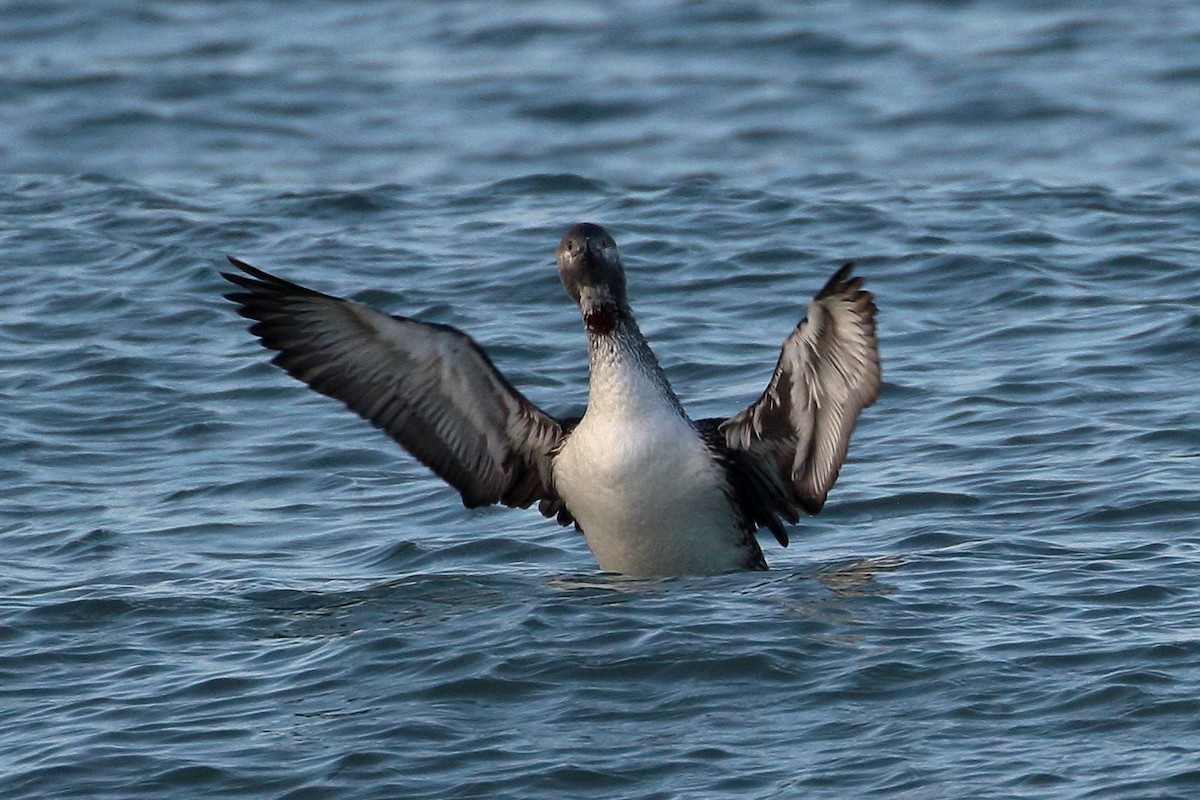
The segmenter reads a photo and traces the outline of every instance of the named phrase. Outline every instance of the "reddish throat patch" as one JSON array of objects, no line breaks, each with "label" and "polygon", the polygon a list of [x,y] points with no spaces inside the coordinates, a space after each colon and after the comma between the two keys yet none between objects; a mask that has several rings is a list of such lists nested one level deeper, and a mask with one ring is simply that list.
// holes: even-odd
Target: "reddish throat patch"
[{"label": "reddish throat patch", "polygon": [[615,326],[616,322],[616,314],[613,308],[602,307],[591,310],[584,315],[585,326],[589,332],[597,334],[607,334],[611,332]]}]

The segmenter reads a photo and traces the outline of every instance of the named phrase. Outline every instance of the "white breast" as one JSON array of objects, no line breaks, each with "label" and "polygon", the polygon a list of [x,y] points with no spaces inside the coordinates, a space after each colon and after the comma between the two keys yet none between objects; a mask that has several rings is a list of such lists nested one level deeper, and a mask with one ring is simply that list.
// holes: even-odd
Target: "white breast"
[{"label": "white breast", "polygon": [[555,488],[582,529],[601,569],[635,575],[680,574],[708,574],[745,568],[748,553],[732,507],[723,489],[726,476],[691,424],[681,416],[661,392],[635,365],[611,365],[593,373],[588,410],[554,461]]}]

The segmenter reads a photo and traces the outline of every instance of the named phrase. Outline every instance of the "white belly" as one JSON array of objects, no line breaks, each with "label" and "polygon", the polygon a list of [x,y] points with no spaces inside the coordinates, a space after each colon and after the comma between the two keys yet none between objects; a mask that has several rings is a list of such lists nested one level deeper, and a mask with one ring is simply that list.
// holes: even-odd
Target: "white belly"
[{"label": "white belly", "polygon": [[555,487],[584,533],[588,545],[603,570],[635,575],[710,574],[745,568],[749,554],[730,503],[722,489],[725,476],[690,424],[672,413],[616,415],[603,420],[585,415],[554,462]]}]

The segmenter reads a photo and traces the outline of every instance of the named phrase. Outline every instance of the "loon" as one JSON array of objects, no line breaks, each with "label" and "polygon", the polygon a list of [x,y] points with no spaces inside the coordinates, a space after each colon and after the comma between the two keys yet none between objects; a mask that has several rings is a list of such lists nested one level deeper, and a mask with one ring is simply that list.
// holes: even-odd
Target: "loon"
[{"label": "loon", "polygon": [[787,337],[767,387],[751,405],[731,417],[690,420],[636,323],[627,295],[624,268],[614,240],[599,224],[581,223],[569,228],[556,251],[561,283],[580,309],[589,344],[589,395],[583,417],[559,419],[547,414],[514,388],[471,336],[453,327],[392,315],[286,281],[230,256],[240,273],[221,273],[241,290],[225,295],[252,324],[249,331],[275,353],[273,362],[318,392],[337,399],[390,436],[459,492],[466,508],[496,504],[527,509],[536,501],[542,514],[581,531],[601,570],[635,576],[702,575],[768,567],[754,532],[764,526],[786,548],[789,539],[783,524],[820,511],[843,463],[857,418],[880,395],[881,373],[875,333],[876,305],[848,263],[836,271],[808,306],[807,315]]}]

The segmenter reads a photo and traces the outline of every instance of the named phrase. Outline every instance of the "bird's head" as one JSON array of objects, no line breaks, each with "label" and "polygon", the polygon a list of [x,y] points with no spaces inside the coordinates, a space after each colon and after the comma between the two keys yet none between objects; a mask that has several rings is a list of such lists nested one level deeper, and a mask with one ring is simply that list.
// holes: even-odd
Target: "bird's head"
[{"label": "bird's head", "polygon": [[572,298],[579,305],[590,330],[594,322],[604,327],[606,318],[613,318],[627,311],[626,284],[624,271],[615,241],[601,226],[590,223],[580,223],[571,227],[562,238],[557,250],[557,265],[562,283]]}]

